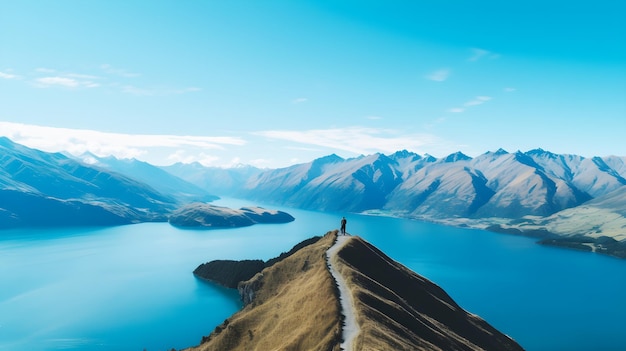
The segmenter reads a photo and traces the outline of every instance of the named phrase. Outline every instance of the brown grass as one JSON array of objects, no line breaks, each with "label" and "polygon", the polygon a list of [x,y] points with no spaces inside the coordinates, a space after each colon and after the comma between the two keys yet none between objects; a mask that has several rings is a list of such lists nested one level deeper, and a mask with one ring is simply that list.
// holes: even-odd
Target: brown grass
[{"label": "brown grass", "polygon": [[334,241],[337,232],[330,232],[318,242],[302,249],[291,256],[258,274],[248,282],[261,285],[252,303],[248,305],[228,319],[211,334],[208,341],[190,350],[244,350],[249,351],[292,350],[296,351],[311,350],[338,351],[340,339],[340,315],[334,282],[326,266],[325,253]]},{"label": "brown grass", "polygon": [[[333,261],[351,289],[360,330],[353,347],[358,351],[402,350],[503,350],[520,351],[522,347],[477,316],[468,313],[455,303],[440,287],[396,262],[359,237],[351,237],[339,251]],[[253,351],[289,350],[298,351],[309,350],[338,351],[341,340],[341,319],[337,288],[326,264],[326,251],[333,243],[337,235],[336,231],[328,233],[319,241],[303,248],[253,277],[245,284],[257,287],[255,297],[251,303],[228,319],[197,347],[188,350],[214,350],[218,351],[239,350]]]}]

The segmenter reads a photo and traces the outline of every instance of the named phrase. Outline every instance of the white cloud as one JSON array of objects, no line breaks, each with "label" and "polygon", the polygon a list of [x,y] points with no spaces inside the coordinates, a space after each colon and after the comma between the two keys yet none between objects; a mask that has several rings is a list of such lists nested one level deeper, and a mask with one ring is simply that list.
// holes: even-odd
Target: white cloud
[{"label": "white cloud", "polygon": [[460,108],[456,107],[455,108],[451,108],[447,111],[449,112],[456,113],[461,113],[465,111],[465,109],[464,108]]},{"label": "white cloud", "polygon": [[189,93],[194,92],[201,91],[202,89],[197,87],[175,88],[160,87],[156,87],[142,88],[131,85],[126,85],[121,87],[121,92],[129,94],[139,96],[157,96],[176,95]]},{"label": "white cloud", "polygon": [[492,97],[488,96],[478,96],[471,100],[469,101],[464,104],[464,106],[473,106],[480,105],[492,99]]},{"label": "white cloud", "polygon": [[483,57],[489,53],[489,51],[482,49],[476,48],[472,48],[471,50],[472,52],[472,56],[467,60],[472,61],[476,61]]},{"label": "white cloud", "polygon": [[90,80],[84,80],[73,78],[68,77],[70,76],[51,76],[49,77],[44,77],[35,79],[35,86],[43,88],[58,86],[69,88],[93,88],[98,87],[101,85]]},{"label": "white cloud", "polygon": [[419,150],[429,145],[438,143],[439,139],[433,135],[423,134],[404,134],[400,131],[395,130],[370,128],[355,126],[354,127],[323,129],[301,131],[291,130],[281,130],[261,131],[254,134],[273,139],[284,140],[307,145],[311,145],[350,152],[357,155],[364,154],[369,154],[377,152],[390,153],[403,149],[412,150]]},{"label": "white cloud", "polygon": [[506,92],[512,92],[516,91],[516,88],[511,87],[507,87],[503,89]]},{"label": "white cloud", "polygon": [[39,87],[40,86],[45,87],[57,85],[67,87],[74,88],[80,86],[79,82],[75,79],[63,77],[42,77],[44,78],[39,78],[35,80]]},{"label": "white cloud", "polygon": [[73,73],[69,73],[65,75],[68,77],[79,79],[88,80],[96,80],[101,79],[101,77],[92,75],[82,74]]},{"label": "white cloud", "polygon": [[109,64],[103,64],[99,66],[101,70],[108,74],[114,75],[127,78],[132,78],[140,76],[140,74],[129,72],[123,69],[117,68]]},{"label": "white cloud", "polygon": [[89,130],[50,127],[8,122],[0,122],[0,135],[5,136],[18,143],[34,148],[50,152],[66,151],[74,155],[80,155],[86,152],[90,152],[100,157],[113,156],[120,158],[136,158],[157,164],[163,164],[165,160],[174,160],[177,151],[182,149],[187,153],[178,155],[181,159],[186,156],[185,160],[208,162],[213,156],[206,154],[207,150],[222,150],[228,147],[241,146],[245,145],[246,141],[238,137],[219,136],[215,137],[202,136],[157,135],[112,133]]},{"label": "white cloud", "polygon": [[475,98],[471,100],[464,103],[462,107],[454,107],[447,110],[447,112],[454,113],[460,113],[465,112],[465,110],[469,107],[480,105],[492,99],[492,97],[488,96],[476,96]]},{"label": "white cloud", "polygon": [[477,61],[483,58],[493,59],[497,59],[501,57],[501,55],[490,51],[478,48],[471,48],[472,54],[468,59],[468,61]]},{"label": "white cloud", "polygon": [[149,96],[154,95],[154,91],[152,90],[140,88],[130,85],[126,85],[121,88],[122,92],[134,95],[141,96]]},{"label": "white cloud", "polygon": [[447,68],[442,68],[427,75],[426,78],[433,81],[442,82],[448,79],[451,73],[451,70]]},{"label": "white cloud", "polygon": [[170,163],[191,163],[196,162],[200,163],[205,166],[210,166],[220,159],[219,157],[205,153],[206,152],[200,152],[199,154],[191,153],[186,150],[181,150],[176,151],[168,156],[167,159]]},{"label": "white cloud", "polygon": [[308,98],[302,97],[300,97],[292,100],[292,104],[298,104],[303,103],[308,101]]},{"label": "white cloud", "polygon": [[17,75],[9,73],[4,72],[0,72],[0,78],[3,79],[18,79],[21,78]]}]

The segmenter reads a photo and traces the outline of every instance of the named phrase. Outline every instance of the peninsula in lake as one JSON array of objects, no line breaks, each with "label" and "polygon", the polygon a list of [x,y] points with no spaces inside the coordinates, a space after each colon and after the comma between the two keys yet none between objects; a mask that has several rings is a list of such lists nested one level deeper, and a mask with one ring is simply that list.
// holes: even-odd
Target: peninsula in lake
[{"label": "peninsula in lake", "polygon": [[170,224],[179,227],[208,228],[240,227],[263,223],[287,223],[293,221],[294,217],[287,213],[282,211],[265,209],[261,207],[243,207],[239,209],[235,209],[203,203],[192,203],[172,212],[169,218]]},{"label": "peninsula in lake", "polygon": [[200,277],[232,288],[236,284],[245,306],[203,338],[201,344],[188,350],[192,351],[221,350],[452,350],[524,350],[513,339],[497,330],[481,318],[464,310],[440,287],[390,258],[374,246],[357,236],[338,235],[337,230],[320,237],[316,237],[301,243],[277,258],[266,262],[259,260],[237,261],[214,261],[199,266],[194,273]]}]

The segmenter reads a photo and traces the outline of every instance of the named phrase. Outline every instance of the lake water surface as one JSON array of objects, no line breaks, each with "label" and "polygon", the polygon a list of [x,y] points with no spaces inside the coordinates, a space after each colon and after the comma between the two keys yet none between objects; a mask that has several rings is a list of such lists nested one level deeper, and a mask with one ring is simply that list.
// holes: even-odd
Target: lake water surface
[{"label": "lake water surface", "polygon": [[[0,231],[0,350],[167,350],[195,345],[217,325],[241,307],[236,292],[197,280],[191,273],[200,263],[216,259],[268,259],[288,250],[302,240],[337,228],[341,215],[267,206],[287,211],[297,218],[293,223],[220,230],[181,230],[164,223],[148,223],[108,228],[86,228]],[[479,315],[500,330],[514,338],[529,351],[550,350],[624,350],[624,318],[626,311],[626,261],[604,256],[536,245],[532,239],[392,218],[348,215],[348,233],[362,236],[393,258],[441,286],[464,308]],[[248,203],[236,200],[222,200],[219,204],[237,207]]]}]

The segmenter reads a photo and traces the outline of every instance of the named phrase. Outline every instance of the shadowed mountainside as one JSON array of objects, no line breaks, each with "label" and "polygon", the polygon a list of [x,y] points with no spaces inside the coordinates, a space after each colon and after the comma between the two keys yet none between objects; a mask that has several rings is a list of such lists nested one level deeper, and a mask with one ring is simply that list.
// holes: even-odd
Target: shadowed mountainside
[{"label": "shadowed mountainside", "polygon": [[337,253],[344,266],[339,270],[351,286],[361,332],[356,337],[355,350],[523,350],[513,340],[498,331],[481,318],[465,311],[451,299],[445,291],[435,284],[391,259],[379,250],[359,237],[354,237]]},{"label": "shadowed mountainside", "polygon": [[[359,237],[350,237],[337,253],[340,274],[346,279],[353,300],[360,331],[356,337],[354,350],[523,350],[518,344],[477,316],[464,311],[438,286],[391,259]],[[337,286],[328,269],[326,253],[337,239],[337,230],[308,245],[303,245],[290,255],[258,273],[249,280],[239,283],[238,288],[246,306],[215,328],[209,336],[203,337],[201,345],[187,350],[340,350],[342,318]]]},{"label": "shadowed mountainside", "polygon": [[48,153],[28,148],[1,136],[0,141],[0,190],[2,194],[0,201],[0,228],[23,226],[115,225],[144,221],[166,221],[165,214],[175,207],[176,200],[172,197],[161,193],[147,185],[124,175],[84,164],[58,153]]},{"label": "shadowed mountainside", "polygon": [[319,210],[360,212],[370,210],[383,210],[400,215],[417,218],[432,219],[453,217],[476,218],[496,217],[517,219],[527,215],[547,216],[567,208],[578,206],[589,200],[609,193],[626,185],[623,163],[625,159],[617,157],[589,158],[572,155],[558,155],[539,149],[529,151],[510,153],[503,150],[488,152],[473,159],[459,152],[440,159],[429,156],[425,157],[405,151],[389,155],[377,154],[344,160],[334,154],[311,162],[274,170],[266,170],[250,178],[239,194],[252,199],[266,199],[291,206]]},{"label": "shadowed mountainside", "polygon": [[207,191],[168,172],[161,168],[139,160],[133,159],[118,159],[112,156],[106,157],[98,157],[89,153],[85,153],[78,158],[88,165],[106,169],[115,172],[131,177],[148,185],[163,194],[168,194],[182,203],[198,201],[207,202],[218,200],[217,196],[212,195]]}]

